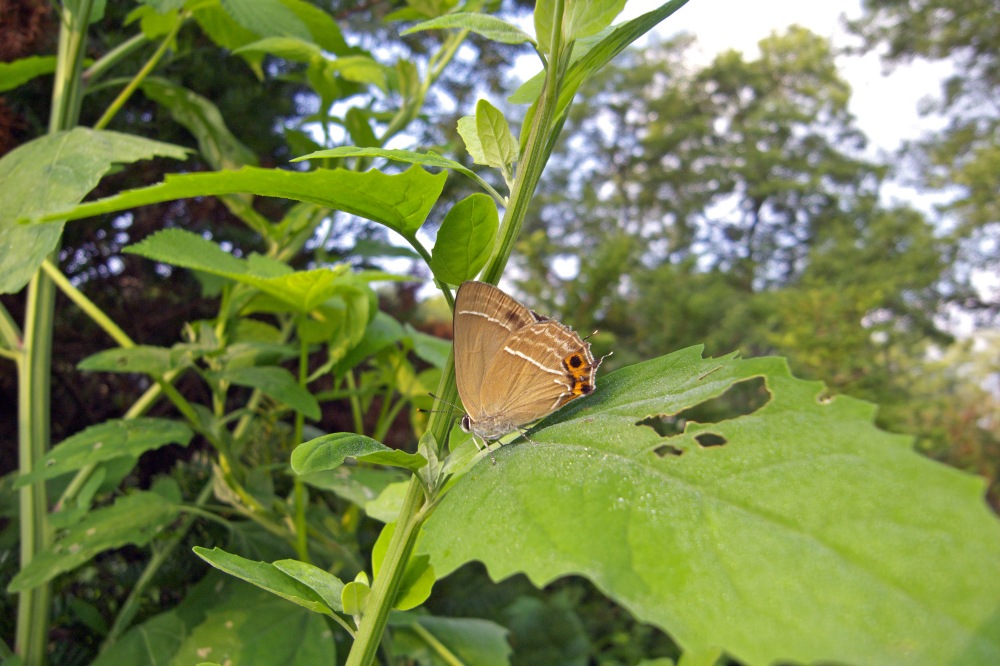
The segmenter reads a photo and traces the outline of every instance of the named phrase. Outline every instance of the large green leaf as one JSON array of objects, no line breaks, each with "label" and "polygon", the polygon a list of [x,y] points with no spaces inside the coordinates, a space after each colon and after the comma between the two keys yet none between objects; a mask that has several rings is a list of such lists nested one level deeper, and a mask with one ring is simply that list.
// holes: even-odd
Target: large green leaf
[{"label": "large green leaf", "polygon": [[438,232],[430,263],[430,267],[436,277],[444,283],[459,284],[475,277],[487,262],[494,246],[499,225],[499,218],[496,206],[492,198],[484,194],[476,193],[456,203],[446,215]]},{"label": "large green leaf", "polygon": [[0,246],[0,294],[19,291],[56,245],[62,233],[62,218],[58,215],[51,216],[50,220],[58,223],[41,226],[25,226],[18,224],[18,219],[37,216],[74,205],[82,199],[116,163],[128,163],[160,155],[184,160],[187,151],[180,147],[114,132],[77,128],[70,131],[47,135],[16,148],[0,158]]},{"label": "large green leaf", "polygon": [[[793,379],[782,359],[703,359],[694,347],[599,378],[596,392],[556,413],[529,434],[537,442],[505,447],[497,454],[497,465],[479,464],[459,480],[427,523],[420,551],[430,553],[437,575],[445,575],[467,561],[482,560],[495,580],[523,571],[539,587],[565,574],[582,574],[644,621],[663,627],[687,650],[719,646],[744,663],[764,664],[776,661],[933,664],[1000,664],[1000,524],[983,502],[984,482],[913,453],[906,438],[873,427],[874,406],[844,396],[821,400],[822,384]],[[763,377],[771,398],[761,409],[713,423],[688,421],[684,433],[663,439],[641,421],[656,415],[676,415],[755,377]]]},{"label": "large green leaf", "polygon": [[21,486],[43,479],[52,478],[88,465],[124,456],[137,457],[144,452],[171,443],[187,446],[193,435],[192,430],[182,423],[165,419],[149,418],[111,420],[88,428],[63,441],[52,449],[43,459],[36,470],[19,478],[16,485]]},{"label": "large green leaf", "polygon": [[[305,201],[340,210],[381,223],[407,237],[412,236],[421,225],[440,194],[447,177],[445,173],[431,174],[418,167],[413,167],[403,173],[390,175],[374,171],[360,173],[341,169],[300,172],[246,167],[240,170],[196,174],[168,175],[163,183],[135,190],[59,212],[41,215],[34,209],[18,210],[17,219],[34,218],[40,222],[77,219],[110,212],[117,212],[138,206],[183,198],[243,193]],[[58,208],[50,205],[45,212]]]},{"label": "large green leaf", "polygon": [[93,511],[57,537],[51,546],[40,553],[16,575],[8,587],[8,591],[17,592],[35,587],[50,580],[60,573],[71,570],[88,561],[100,552],[129,544],[144,546],[176,517],[180,508],[155,492],[138,492],[120,498],[110,507]]}]

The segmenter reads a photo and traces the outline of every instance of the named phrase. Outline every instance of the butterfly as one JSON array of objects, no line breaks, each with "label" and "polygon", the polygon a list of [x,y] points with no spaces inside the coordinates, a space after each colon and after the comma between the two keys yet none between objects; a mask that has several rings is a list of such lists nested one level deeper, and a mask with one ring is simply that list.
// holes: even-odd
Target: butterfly
[{"label": "butterfly", "polygon": [[523,433],[520,427],[543,418],[571,401],[589,394],[595,390],[595,374],[604,357],[595,363],[588,343],[569,327],[534,312],[495,286],[478,281],[466,281],[460,286],[455,300],[454,319],[454,351],[457,388],[466,412],[461,421],[461,428],[487,443],[516,430]]}]

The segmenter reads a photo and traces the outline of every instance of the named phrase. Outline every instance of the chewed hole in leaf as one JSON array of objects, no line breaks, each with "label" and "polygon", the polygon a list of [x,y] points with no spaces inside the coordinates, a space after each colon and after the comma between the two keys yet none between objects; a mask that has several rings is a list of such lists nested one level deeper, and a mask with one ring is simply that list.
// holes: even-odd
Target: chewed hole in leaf
[{"label": "chewed hole in leaf", "polygon": [[[771,396],[762,377],[755,377],[732,385],[721,395],[680,411],[674,414],[652,416],[638,422],[637,425],[650,427],[661,437],[670,438],[683,433],[689,421],[700,423],[716,423],[752,414],[768,403]],[[718,445],[725,442],[718,442],[713,444],[702,444],[702,446]]]},{"label": "chewed hole in leaf", "polygon": [[681,456],[684,451],[670,444],[665,444],[654,449],[654,453],[660,457],[675,456]]},{"label": "chewed hole in leaf", "polygon": [[726,444],[728,440],[723,436],[713,433],[703,433],[694,437],[700,446],[705,447],[720,446]]}]

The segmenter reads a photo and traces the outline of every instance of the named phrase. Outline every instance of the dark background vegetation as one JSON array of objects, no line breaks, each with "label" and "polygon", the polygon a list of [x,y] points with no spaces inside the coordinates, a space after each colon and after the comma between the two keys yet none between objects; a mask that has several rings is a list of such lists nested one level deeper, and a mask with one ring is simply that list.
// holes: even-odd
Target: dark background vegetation
[{"label": "dark background vegetation", "polygon": [[[725,52],[703,68],[690,65],[688,36],[658,41],[625,53],[582,89],[532,209],[509,276],[526,303],[581,330],[599,329],[594,345],[616,353],[607,364],[619,366],[700,343],[708,354],[783,355],[798,376],[823,380],[830,390],[879,403],[881,427],[913,435],[919,451],[990,480],[989,502],[1000,508],[997,299],[974,290],[971,275],[998,272],[1000,140],[1000,3],[988,0],[878,0],[865,3],[865,16],[851,26],[867,49],[879,49],[888,64],[943,57],[955,62],[955,74],[936,95],[933,110],[950,119],[945,129],[909,144],[888,163],[863,156],[866,141],[847,109],[851,91],[837,69],[831,44],[795,26],[762,42],[759,59]],[[175,225],[229,242],[240,255],[260,249],[258,238],[214,200],[187,200],[135,210],[127,222],[102,217],[67,225],[59,267],[139,344],[172,345],[186,322],[212,317],[217,305],[188,271],[169,271],[120,250],[159,229]],[[482,572],[469,567],[441,583],[428,605],[438,613],[492,618],[511,628],[535,663],[635,663],[640,657],[676,655],[667,637],[636,623],[582,580],[563,581],[540,593],[518,578],[493,587]],[[231,130],[265,166],[279,166],[312,149],[300,123],[317,109],[317,99],[293,64],[269,58],[263,80],[192,27],[180,33],[177,56],[156,73],[214,100]],[[146,387],[135,376],[80,373],[75,363],[113,344],[91,321],[60,297],[53,351],[53,442],[122,413]],[[454,124],[482,95],[499,104],[511,92],[502,74],[522,49],[473,39],[426,109],[426,122],[410,128],[414,146],[435,147],[462,160]],[[336,17],[349,38],[377,55],[380,48],[405,49],[419,61],[433,35],[400,39],[395,24],[381,21],[399,2],[315,2]],[[52,53],[57,27],[54,10],[42,1],[4,2],[0,59]],[[44,132],[50,92],[45,78],[0,97],[0,154]],[[328,235],[294,260],[299,267],[328,260],[377,265],[378,259],[351,251],[357,239],[388,241],[384,229],[337,217]],[[137,94],[109,128],[196,148],[193,138],[151,101]],[[138,571],[128,550],[104,556],[91,580],[72,580],[57,592],[68,607],[76,596],[102,610],[101,589],[125,587]],[[195,152],[186,164],[154,160],[109,176],[92,197],[160,181],[165,173],[211,169]],[[16,469],[16,375],[9,363],[0,367],[0,475]],[[413,267],[414,280],[383,294],[394,315],[436,334],[448,334],[448,321],[422,314],[414,293],[429,274]],[[932,214],[880,197],[889,178],[953,195],[951,204]],[[197,457],[198,446],[143,456],[132,483],[141,486]],[[89,48],[97,55],[121,43],[126,3],[109,3],[106,17],[93,30]],[[159,599],[164,608],[175,603],[204,569],[191,561],[166,572]],[[55,630],[69,638],[63,663],[85,663],[90,625],[57,619]],[[96,90],[85,104],[81,125],[92,124],[118,90]],[[975,322],[976,336],[957,339],[949,323],[957,312]],[[208,400],[195,378],[177,385],[194,403]],[[258,213],[278,219],[286,202],[258,199]],[[23,320],[23,294],[1,297],[16,321]],[[405,417],[388,439],[403,444],[412,440]],[[504,2],[508,16],[530,11],[529,3]],[[337,430],[337,415],[331,411],[319,428]],[[466,194],[450,179],[451,199]]]}]

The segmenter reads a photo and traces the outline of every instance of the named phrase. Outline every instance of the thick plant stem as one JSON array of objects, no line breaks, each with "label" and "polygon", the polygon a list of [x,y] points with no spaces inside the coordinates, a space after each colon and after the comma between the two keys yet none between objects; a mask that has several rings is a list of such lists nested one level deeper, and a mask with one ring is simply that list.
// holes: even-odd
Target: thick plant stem
[{"label": "thick plant stem", "polygon": [[371,664],[376,655],[389,614],[403,578],[406,566],[423,522],[426,516],[421,510],[425,501],[423,488],[418,477],[414,475],[411,480],[396,528],[391,539],[378,577],[374,582],[368,602],[366,612],[362,619],[354,644],[346,662],[347,666],[359,666]]},{"label": "thick plant stem", "polygon": [[[55,291],[53,283],[41,272],[37,272],[29,284],[23,354],[19,367],[19,446],[20,474],[30,473],[46,454],[49,442],[51,341]],[[45,664],[51,590],[47,583],[20,593],[15,648],[26,665]],[[20,555],[22,569],[50,545],[52,536],[48,518],[46,483],[34,483],[20,489],[20,524],[21,528]]]},{"label": "thick plant stem", "polygon": [[[23,474],[35,469],[49,449],[50,415],[51,353],[54,315],[55,288],[49,277],[39,270],[28,284],[25,333],[19,365],[19,471]],[[53,86],[49,132],[54,133],[74,127],[78,123],[81,95],[81,74],[92,0],[83,0],[62,8],[57,64]],[[15,649],[27,666],[40,665],[46,663],[52,587],[46,583],[19,594]],[[20,565],[23,569],[50,545],[52,537],[48,516],[46,484],[35,483],[20,490]]]}]

